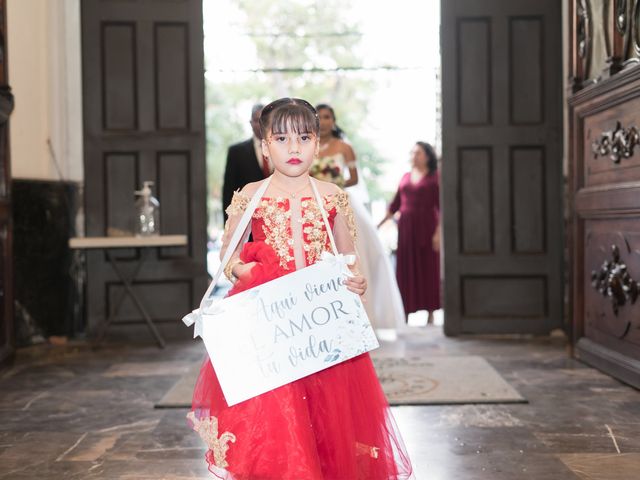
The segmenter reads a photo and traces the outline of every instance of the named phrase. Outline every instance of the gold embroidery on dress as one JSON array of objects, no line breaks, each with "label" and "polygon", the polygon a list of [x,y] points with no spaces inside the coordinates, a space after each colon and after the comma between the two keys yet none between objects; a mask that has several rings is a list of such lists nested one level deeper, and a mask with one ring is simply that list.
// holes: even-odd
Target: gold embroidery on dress
[{"label": "gold embroidery on dress", "polygon": [[[264,219],[262,228],[265,235],[265,243],[273,248],[280,260],[280,267],[290,270],[290,263],[295,260],[293,253],[293,246],[294,242],[291,227],[291,211],[284,203],[288,201],[282,197],[263,197],[253,215],[255,219]],[[328,248],[328,238],[321,213],[315,200],[309,198],[301,200],[301,221],[303,225],[303,248],[308,266],[314,264]],[[334,209],[345,216],[348,228],[355,242],[355,222],[346,191],[324,197],[325,209],[328,214]],[[237,191],[232,201],[232,207],[237,196],[238,198],[236,205],[239,210],[234,210],[234,213],[240,213],[245,210],[250,198]],[[226,211],[230,215],[231,205]]]},{"label": "gold embroidery on dress", "polygon": [[293,241],[290,223],[291,213],[289,209],[285,208],[283,204],[285,201],[282,197],[272,198],[264,197],[261,201],[252,218],[263,218],[263,231],[265,235],[265,243],[273,248],[280,259],[280,266],[289,270],[289,263],[294,260],[292,249]]},{"label": "gold embroidery on dress", "polygon": [[[303,217],[303,232],[306,236],[304,248],[307,260],[307,264],[311,265],[317,261],[325,250],[329,250],[328,237],[325,228],[321,212],[314,200],[310,199],[302,201]],[[336,213],[344,215],[350,235],[354,243],[356,238],[356,228],[354,215],[349,203],[348,193],[341,191],[335,194],[324,196],[324,207],[329,217],[334,209]]]},{"label": "gold embroidery on dress", "polygon": [[336,212],[343,215],[346,220],[348,229],[355,245],[357,233],[354,214],[350,204],[348,194],[343,191],[342,191],[330,196],[327,201],[327,210],[331,210],[332,208],[336,208]]},{"label": "gold embroidery on dress", "polygon": [[193,428],[199,435],[213,453],[214,465],[220,468],[225,468],[229,466],[226,460],[226,454],[229,447],[228,442],[235,443],[236,437],[233,433],[225,432],[218,438],[218,419],[212,416],[200,420],[196,418],[194,412],[190,412],[187,417],[193,424]]},{"label": "gold embroidery on dress", "polygon": [[356,441],[356,454],[367,455],[374,459],[379,459],[379,452],[380,448],[378,447],[370,446]]},{"label": "gold embroidery on dress", "polygon": [[305,236],[305,240],[303,248],[306,256],[307,264],[311,265],[315,263],[326,249],[328,239],[321,211],[318,207],[317,202],[310,199],[301,201],[302,213],[303,233]]},{"label": "gold embroidery on dress", "polygon": [[252,198],[239,191],[235,191],[230,204],[226,210],[227,215],[230,216],[243,213],[246,209]]}]

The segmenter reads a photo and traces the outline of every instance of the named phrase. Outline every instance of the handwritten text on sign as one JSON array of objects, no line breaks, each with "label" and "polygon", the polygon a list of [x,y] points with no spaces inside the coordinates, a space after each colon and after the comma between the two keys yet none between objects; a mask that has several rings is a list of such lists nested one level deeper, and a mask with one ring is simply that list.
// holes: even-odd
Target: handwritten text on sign
[{"label": "handwritten text on sign", "polygon": [[329,367],[378,347],[378,343],[359,297],[348,290],[344,284],[346,265],[332,258],[223,300],[206,309],[203,318],[202,337],[229,405],[235,404]]}]

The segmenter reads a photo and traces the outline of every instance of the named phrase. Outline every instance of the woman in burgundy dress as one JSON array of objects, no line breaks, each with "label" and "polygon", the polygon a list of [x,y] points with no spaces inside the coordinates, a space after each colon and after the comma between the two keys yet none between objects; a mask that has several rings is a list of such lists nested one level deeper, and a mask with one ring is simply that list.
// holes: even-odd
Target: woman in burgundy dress
[{"label": "woman in burgundy dress", "polygon": [[402,177],[396,194],[389,207],[388,213],[381,224],[399,212],[398,231],[397,266],[396,275],[406,314],[426,309],[429,314],[428,323],[433,323],[433,311],[440,309],[440,260],[439,181],[437,171],[437,157],[432,146],[424,142],[417,142],[411,152],[412,169]]}]

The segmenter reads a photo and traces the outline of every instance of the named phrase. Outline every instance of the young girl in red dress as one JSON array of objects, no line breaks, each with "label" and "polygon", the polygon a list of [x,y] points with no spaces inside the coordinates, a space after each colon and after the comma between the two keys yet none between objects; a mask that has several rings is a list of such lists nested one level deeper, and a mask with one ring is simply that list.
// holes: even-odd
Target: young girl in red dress
[{"label": "young girl in red dress", "polygon": [[[364,354],[232,406],[228,407],[210,360],[204,362],[193,395],[192,409],[188,415],[191,426],[198,432],[209,448],[205,456],[210,471],[219,478],[234,480],[384,480],[412,478],[412,467],[368,354]],[[230,296],[315,263],[323,252],[331,249],[321,212],[315,200],[308,171],[319,150],[317,113],[309,103],[301,99],[282,98],[264,107],[260,120],[263,152],[275,168],[272,178],[252,217],[251,223],[252,241],[237,249],[224,271],[234,283]],[[353,254],[356,233],[347,194],[331,183],[316,181],[340,253]],[[237,224],[262,181],[250,184],[235,194],[227,212],[229,216],[223,239],[223,256]],[[366,290],[366,281],[353,265],[354,276],[346,281],[347,288],[361,296]]]}]

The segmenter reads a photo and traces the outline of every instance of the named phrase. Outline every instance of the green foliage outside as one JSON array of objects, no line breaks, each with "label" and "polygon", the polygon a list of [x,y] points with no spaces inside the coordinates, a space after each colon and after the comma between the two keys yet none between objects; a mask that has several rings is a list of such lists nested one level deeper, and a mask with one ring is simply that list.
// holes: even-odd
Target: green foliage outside
[{"label": "green foliage outside", "polygon": [[[244,24],[240,27],[243,32],[247,32],[255,46],[257,61],[254,72],[238,72],[232,81],[216,79],[215,68],[211,65],[206,86],[207,96],[206,122],[207,126],[207,153],[210,212],[213,225],[221,223],[220,200],[227,147],[246,138],[251,103],[260,102],[267,103],[273,99],[288,96],[304,98],[314,104],[327,102],[335,108],[339,126],[346,132],[347,139],[355,149],[361,171],[372,199],[384,197],[376,182],[381,166],[389,160],[380,155],[371,141],[360,133],[368,115],[369,101],[378,84],[371,71],[361,70],[360,36],[357,23],[349,20],[349,1],[326,0],[322,2],[309,1],[259,0],[235,0],[235,4],[244,15]],[[247,105],[241,110],[238,105]]]}]

